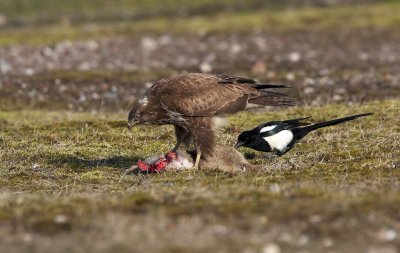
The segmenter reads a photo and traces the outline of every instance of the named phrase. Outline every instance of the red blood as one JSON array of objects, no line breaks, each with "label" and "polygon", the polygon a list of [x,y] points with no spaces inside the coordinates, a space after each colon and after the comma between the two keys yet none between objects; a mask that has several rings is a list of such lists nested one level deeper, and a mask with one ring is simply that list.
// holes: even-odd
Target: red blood
[{"label": "red blood", "polygon": [[140,170],[145,173],[151,173],[160,172],[166,169],[167,165],[177,158],[177,154],[175,152],[171,151],[169,153],[168,151],[164,157],[162,157],[153,164],[149,165],[142,161],[143,160],[138,160],[137,163],[137,165]]},{"label": "red blood", "polygon": [[149,166],[141,160],[138,160],[137,163],[138,168],[142,171],[147,171],[149,168]]},{"label": "red blood", "polygon": [[168,163],[170,163],[174,160],[177,159],[177,153],[172,151],[170,151],[166,153],[165,157]]}]

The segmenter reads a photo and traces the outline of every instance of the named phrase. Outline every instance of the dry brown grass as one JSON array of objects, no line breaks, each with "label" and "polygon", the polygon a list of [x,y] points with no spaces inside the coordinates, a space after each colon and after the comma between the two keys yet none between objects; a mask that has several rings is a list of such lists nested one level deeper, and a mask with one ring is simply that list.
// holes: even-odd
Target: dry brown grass
[{"label": "dry brown grass", "polygon": [[230,173],[214,171],[170,171],[161,174],[128,176],[121,177],[123,170],[140,158],[167,151],[173,145],[173,133],[170,127],[137,128],[131,133],[125,129],[125,114],[94,115],[85,113],[30,111],[0,112],[0,175],[0,222],[1,252],[75,252],[207,252],[258,252],[269,243],[277,244],[285,251],[305,250],[315,252],[351,252],[398,247],[400,228],[398,207],[400,203],[399,180],[400,153],[399,100],[390,100],[357,105],[331,105],[320,107],[301,107],[267,113],[243,113],[229,118],[230,123],[220,136],[219,143],[232,145],[239,132],[268,120],[310,115],[317,121],[363,112],[376,112],[372,116],[316,132],[307,137],[284,157],[269,160],[250,150],[241,150],[249,155],[257,157],[251,162],[265,166],[260,172]]}]

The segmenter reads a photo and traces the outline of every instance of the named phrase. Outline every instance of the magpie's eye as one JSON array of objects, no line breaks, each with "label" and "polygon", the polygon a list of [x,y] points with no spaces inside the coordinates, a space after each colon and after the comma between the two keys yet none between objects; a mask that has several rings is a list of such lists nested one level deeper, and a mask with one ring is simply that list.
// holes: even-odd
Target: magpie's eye
[{"label": "magpie's eye", "polygon": [[247,142],[251,141],[252,138],[250,136],[246,136],[248,137],[245,137],[244,141]]}]

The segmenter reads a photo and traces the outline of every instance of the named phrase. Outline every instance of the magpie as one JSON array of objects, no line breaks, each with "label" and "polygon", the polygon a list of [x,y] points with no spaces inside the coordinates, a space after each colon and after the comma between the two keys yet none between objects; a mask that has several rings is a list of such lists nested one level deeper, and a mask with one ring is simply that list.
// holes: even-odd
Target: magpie
[{"label": "magpie", "polygon": [[278,156],[282,156],[292,148],[295,144],[309,133],[320,128],[339,124],[362,117],[374,114],[372,113],[364,113],[336,119],[311,125],[303,121],[311,117],[298,118],[282,121],[273,121],[262,124],[251,130],[245,131],[239,135],[235,148],[238,148],[242,146],[254,149],[254,150],[266,152],[271,152],[275,151]]}]

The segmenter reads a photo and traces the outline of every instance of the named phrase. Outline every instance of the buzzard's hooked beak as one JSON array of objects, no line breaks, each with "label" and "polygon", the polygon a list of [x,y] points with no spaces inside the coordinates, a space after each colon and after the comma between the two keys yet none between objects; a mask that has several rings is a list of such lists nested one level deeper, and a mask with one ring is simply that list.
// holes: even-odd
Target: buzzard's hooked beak
[{"label": "buzzard's hooked beak", "polygon": [[237,142],[234,147],[236,149],[244,145],[246,143],[244,142]]},{"label": "buzzard's hooked beak", "polygon": [[135,118],[132,119],[128,121],[128,125],[127,126],[130,131],[131,131],[132,128],[139,123],[139,122],[140,121]]}]

